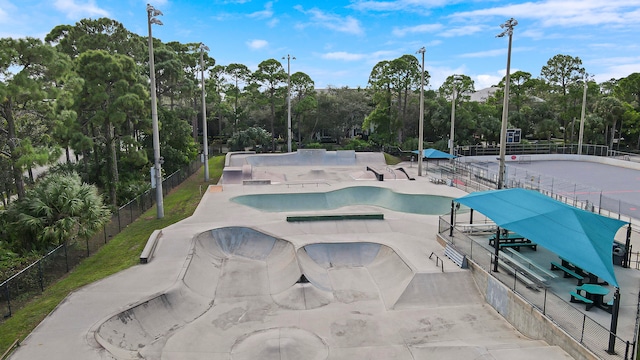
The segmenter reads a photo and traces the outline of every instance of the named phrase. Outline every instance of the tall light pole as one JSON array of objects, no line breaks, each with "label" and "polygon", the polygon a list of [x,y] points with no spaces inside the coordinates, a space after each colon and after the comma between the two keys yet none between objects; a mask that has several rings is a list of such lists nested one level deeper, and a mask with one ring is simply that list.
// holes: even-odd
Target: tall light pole
[{"label": "tall light pole", "polygon": [[454,146],[455,126],[455,113],[456,105],[455,107],[457,88],[457,82],[463,79],[458,75],[454,75],[452,79],[453,90],[452,95],[452,99],[451,120],[450,139],[449,143],[450,151],[450,155],[455,156]]},{"label": "tall light pole", "polygon": [[505,84],[502,118],[502,124],[500,138],[500,153],[499,158],[500,164],[499,168],[498,189],[502,189],[504,185],[505,167],[506,143],[506,135],[508,119],[509,94],[510,78],[510,65],[513,29],[518,23],[515,19],[511,18],[499,27],[506,29],[495,37],[503,37],[507,34],[509,39],[508,44],[508,51]]},{"label": "tall light pole", "polygon": [[156,194],[157,216],[158,220],[164,217],[163,195],[162,184],[162,174],[161,169],[162,159],[160,153],[158,119],[157,108],[156,91],[155,72],[153,46],[152,29],[152,24],[163,25],[161,21],[156,18],[156,16],[160,16],[164,14],[149,4],[148,3],[146,8],[148,17],[148,39],[149,57],[150,79],[151,105],[154,159]]},{"label": "tall light pole", "polygon": [[207,46],[200,42],[200,64],[201,70],[202,104],[202,113],[203,135],[203,148],[204,170],[204,181],[207,182],[209,181],[208,148],[208,132],[206,116],[205,80],[204,75],[204,52],[210,50]]},{"label": "tall light pole", "polygon": [[421,69],[421,75],[420,98],[420,114],[419,127],[418,150],[418,175],[422,176],[423,150],[424,125],[423,127],[424,119],[424,59],[426,50],[424,46],[416,52],[422,54]]},{"label": "tall light pole", "polygon": [[582,149],[584,130],[584,126],[586,107],[586,103],[588,84],[588,79],[586,75],[584,79],[583,99],[582,103],[581,116],[579,132],[578,147],[577,154],[580,155],[582,154]]},{"label": "tall light pole", "polygon": [[[291,140],[292,136],[291,113],[291,84],[290,63],[291,59],[296,60],[296,58],[289,55],[286,56],[287,62],[287,71],[288,75],[287,90],[287,101],[288,105],[287,118],[287,132],[288,130],[287,139],[287,146],[288,152],[292,152],[292,147]],[[285,60],[285,57],[281,58]]]}]

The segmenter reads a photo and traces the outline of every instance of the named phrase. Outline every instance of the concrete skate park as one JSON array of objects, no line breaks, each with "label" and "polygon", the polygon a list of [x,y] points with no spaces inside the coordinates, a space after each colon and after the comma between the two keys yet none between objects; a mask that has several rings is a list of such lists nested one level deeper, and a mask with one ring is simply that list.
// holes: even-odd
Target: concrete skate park
[{"label": "concrete skate park", "polygon": [[538,336],[543,330],[517,329],[485,299],[488,291],[503,291],[508,302],[517,301],[482,271],[463,269],[445,256],[442,242],[437,240],[439,217],[450,211],[451,200],[466,195],[463,190],[429,181],[427,176],[418,176],[416,164],[386,165],[382,153],[328,152],[321,150],[303,150],[290,154],[228,153],[221,183],[208,188],[193,216],[154,234],[155,248],[147,262],[95,283],[70,295],[23,343],[10,359],[358,359],[585,359],[598,358],[544,320],[521,305],[512,307],[523,317],[536,318],[534,326],[547,325],[554,336]]}]

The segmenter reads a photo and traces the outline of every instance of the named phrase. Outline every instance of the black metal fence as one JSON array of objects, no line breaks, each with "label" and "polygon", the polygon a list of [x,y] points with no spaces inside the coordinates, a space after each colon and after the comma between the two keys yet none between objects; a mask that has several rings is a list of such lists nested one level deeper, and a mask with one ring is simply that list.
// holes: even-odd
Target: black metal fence
[{"label": "black metal fence", "polygon": [[[530,288],[519,278],[524,276],[516,271],[512,273],[504,271],[494,272],[494,253],[475,241],[470,237],[454,228],[453,236],[449,236],[451,229],[450,223],[447,219],[450,215],[440,217],[439,226],[439,232],[443,238],[455,247],[461,253],[476,264],[490,275],[519,295],[529,304],[577,341],[602,359],[633,359],[636,343],[637,334],[613,334],[607,328],[591,318],[565,300],[546,288]],[[639,308],[636,312],[636,323],[638,315]]]},{"label": "black metal fence", "polygon": [[[20,308],[34,297],[39,295],[50,285],[56,282],[84,259],[94,253],[121,231],[146,211],[155,205],[155,190],[151,189],[140,195],[128,203],[122,206],[111,216],[111,220],[104,226],[102,230],[89,239],[69,245],[63,244],[52,250],[40,259],[6,280],[0,283],[0,313],[2,317],[0,321],[12,316],[13,312]],[[195,161],[190,164],[166,177],[163,181],[163,196],[193,174],[202,166],[201,162]]]},{"label": "black metal fence", "polygon": [[[577,154],[580,147],[576,144],[555,144],[551,143],[539,144],[528,143],[526,144],[522,143],[514,144],[507,144],[505,150],[506,155],[548,154]],[[456,148],[456,155],[463,156],[477,156],[498,155],[500,150],[499,145],[477,146],[460,146]],[[582,145],[581,152],[582,155],[604,156],[610,156],[612,151],[605,145],[586,145]]]},{"label": "black metal fence", "polygon": [[[508,166],[505,175],[504,188],[523,188],[537,190],[555,199],[580,208],[633,223],[640,218],[640,210],[637,205],[605,195],[602,189],[557,178],[523,168]],[[498,169],[491,168],[485,163],[467,163],[455,161],[457,162],[441,162],[437,167],[430,169],[430,172],[440,173],[441,177],[451,179],[453,185],[468,192],[475,191],[482,191],[497,188],[499,173]]]}]

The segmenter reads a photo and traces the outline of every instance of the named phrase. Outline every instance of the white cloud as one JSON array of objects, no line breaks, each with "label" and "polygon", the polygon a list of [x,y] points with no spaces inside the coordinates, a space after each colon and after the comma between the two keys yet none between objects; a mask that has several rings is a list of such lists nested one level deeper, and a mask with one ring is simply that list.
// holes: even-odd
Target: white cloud
[{"label": "white cloud", "polygon": [[85,3],[79,3],[75,0],[56,0],[54,4],[55,8],[62,12],[66,13],[68,18],[73,19],[84,17],[108,17],[110,16],[109,12],[105,10],[100,8],[95,4],[95,0],[90,0]]},{"label": "white cloud", "polygon": [[141,1],[146,5],[146,4],[150,4],[155,7],[160,7],[167,4],[168,2],[168,0],[151,0],[153,1],[146,0]]},{"label": "white cloud", "polygon": [[493,49],[495,50],[490,50],[478,52],[468,53],[459,55],[459,57],[464,58],[480,58],[493,57],[506,54],[507,50],[505,49]]},{"label": "white cloud", "polygon": [[391,0],[387,1],[365,0],[357,0],[351,5],[349,7],[359,11],[378,11],[383,12],[398,11],[421,12],[436,7],[440,7],[452,3],[452,0]]},{"label": "white cloud", "polygon": [[329,52],[331,53],[326,53],[320,56],[324,59],[333,60],[353,61],[356,61],[361,60],[367,56],[364,54],[359,54],[344,52]]},{"label": "white cloud", "polygon": [[359,21],[351,16],[342,17],[342,16],[335,14],[327,13],[317,8],[313,8],[309,10],[304,10],[302,6],[298,5],[294,7],[299,11],[306,15],[310,15],[309,23],[297,25],[302,28],[309,26],[313,26],[327,28],[335,31],[357,35],[363,35],[364,31],[361,26]]},{"label": "white cloud", "polygon": [[487,74],[483,74],[472,76],[474,79],[475,90],[479,90],[493,86],[499,83],[502,79],[506,73],[506,71],[502,70],[502,75]]},{"label": "white cloud", "polygon": [[331,60],[354,61],[365,61],[368,63],[376,63],[382,60],[387,59],[391,59],[398,53],[394,51],[378,51],[371,53],[360,53],[338,52],[331,52],[320,55],[324,59]]},{"label": "white cloud", "polygon": [[477,25],[469,25],[465,26],[459,27],[449,29],[439,34],[444,37],[453,37],[470,35],[484,30],[485,26]]},{"label": "white cloud", "polygon": [[624,57],[608,57],[589,61],[604,69],[599,73],[595,74],[595,80],[600,82],[609,80],[613,78],[617,79],[629,76],[631,73],[640,72],[640,56],[626,56]]},{"label": "white cloud", "polygon": [[272,17],[274,13],[272,7],[273,7],[273,3],[268,1],[265,5],[265,9],[263,10],[254,12],[247,15],[248,17],[252,18],[265,19],[270,18]]},{"label": "white cloud", "polygon": [[466,74],[468,70],[466,67],[462,66],[454,68],[446,66],[436,66],[429,64],[425,66],[430,75],[429,84],[428,88],[436,90],[443,84],[447,77],[456,74]]},{"label": "white cloud", "polygon": [[273,18],[275,19],[270,20],[267,24],[268,26],[272,28],[276,26],[279,22],[279,19]]},{"label": "white cloud", "polygon": [[[459,55],[458,57],[463,58],[483,58],[501,56],[505,56],[506,58],[507,52],[507,48],[502,48],[500,49],[496,49],[484,51],[469,53]],[[535,49],[530,47],[513,47],[511,52],[516,52],[535,51]]]},{"label": "white cloud", "polygon": [[422,24],[416,26],[396,28],[393,29],[392,32],[395,36],[402,37],[408,34],[423,33],[427,33],[434,32],[439,30],[443,27],[442,24]]},{"label": "white cloud", "polygon": [[[630,0],[603,1],[599,0],[546,0],[537,2],[530,1],[524,3],[471,11],[455,13],[451,17],[458,18],[485,18],[489,16],[501,16],[505,18],[528,19],[538,20],[543,27],[554,27],[563,26],[567,27],[591,25],[613,25],[632,24],[637,22],[638,10],[638,0]],[[633,11],[630,11],[629,7],[633,7]]]},{"label": "white cloud", "polygon": [[264,48],[268,46],[268,42],[265,40],[257,39],[253,39],[255,40],[248,41],[247,44],[248,47],[254,50],[260,49]]},{"label": "white cloud", "polygon": [[6,23],[8,19],[9,18],[7,13],[4,9],[0,8],[0,20],[2,23]]}]

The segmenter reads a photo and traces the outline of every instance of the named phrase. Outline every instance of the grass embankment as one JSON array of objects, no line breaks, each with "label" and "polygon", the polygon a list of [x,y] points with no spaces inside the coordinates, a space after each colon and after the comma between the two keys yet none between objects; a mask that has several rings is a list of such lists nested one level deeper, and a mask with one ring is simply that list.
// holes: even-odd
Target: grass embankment
[{"label": "grass embankment", "polygon": [[[11,346],[16,339],[22,340],[69,294],[75,290],[135,265],[139,263],[139,256],[153,230],[165,228],[192,215],[201,199],[201,186],[205,185],[203,167],[164,197],[165,215],[163,219],[156,219],[157,211],[155,207],[150,209],[116,236],[93,255],[82,262],[64,278],[44,291],[42,295],[36,298],[23,308],[15,312],[13,316],[0,325],[0,356]],[[224,156],[217,156],[210,159],[209,164],[210,180],[209,184],[216,184],[221,176],[224,165]]]},{"label": "grass embankment", "polygon": [[385,158],[385,161],[387,165],[396,165],[401,162],[402,162],[402,159],[399,158],[394,156],[387,153],[383,153]]}]

